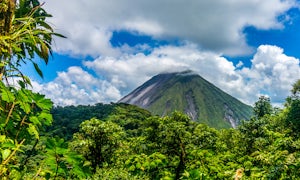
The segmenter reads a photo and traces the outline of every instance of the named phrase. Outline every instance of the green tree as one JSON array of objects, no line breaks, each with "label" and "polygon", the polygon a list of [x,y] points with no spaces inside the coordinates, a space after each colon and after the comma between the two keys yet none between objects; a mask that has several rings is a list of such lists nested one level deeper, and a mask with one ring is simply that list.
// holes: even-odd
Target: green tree
[{"label": "green tree", "polygon": [[112,122],[108,121],[104,122],[100,120],[93,118],[93,119],[85,121],[80,125],[80,131],[74,134],[72,143],[71,145],[74,150],[82,154],[85,158],[91,162],[92,169],[93,169],[95,173],[97,167],[101,168],[106,164],[104,163],[111,164],[112,160],[114,154],[116,150],[120,147],[122,138],[124,134],[123,129],[118,125]]},{"label": "green tree", "polygon": [[260,96],[258,101],[256,102],[255,102],[253,110],[254,110],[254,115],[258,118],[262,118],[263,116],[272,114],[272,106],[270,100],[270,98],[265,96]]},{"label": "green tree", "polygon": [[288,126],[292,126],[293,132],[294,130],[294,135],[298,137],[300,135],[298,135],[300,131],[300,80],[297,81],[297,82],[293,84],[293,87],[291,91],[292,92],[292,96],[289,97],[288,96],[286,105],[288,110],[287,115],[287,124]]},{"label": "green tree", "polygon": [[170,164],[172,164],[174,177],[172,178],[178,179],[180,178],[186,167],[188,153],[187,155],[187,146],[191,143],[192,133],[194,129],[196,124],[190,120],[188,116],[183,114],[179,112],[174,112],[171,116],[167,116],[162,118],[156,118],[158,117],[150,118],[146,124],[147,128],[145,132],[146,140],[150,142],[148,148],[154,150],[154,149],[162,154],[167,155],[171,160]]}]

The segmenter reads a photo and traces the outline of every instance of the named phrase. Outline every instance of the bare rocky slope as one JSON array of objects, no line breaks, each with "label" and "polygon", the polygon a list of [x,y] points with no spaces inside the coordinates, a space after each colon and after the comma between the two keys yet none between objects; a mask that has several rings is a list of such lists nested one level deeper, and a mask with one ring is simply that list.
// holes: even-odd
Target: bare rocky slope
[{"label": "bare rocky slope", "polygon": [[147,109],[155,115],[163,116],[167,115],[176,110],[186,113],[192,120],[207,124],[216,128],[224,128],[235,127],[239,124],[241,120],[248,120],[252,114],[252,107],[245,104],[221,90],[197,74],[196,74],[191,71],[183,71],[185,72],[168,73],[160,74],[153,77],[142,85],[137,88],[126,96],[122,98],[119,102],[131,104]]}]

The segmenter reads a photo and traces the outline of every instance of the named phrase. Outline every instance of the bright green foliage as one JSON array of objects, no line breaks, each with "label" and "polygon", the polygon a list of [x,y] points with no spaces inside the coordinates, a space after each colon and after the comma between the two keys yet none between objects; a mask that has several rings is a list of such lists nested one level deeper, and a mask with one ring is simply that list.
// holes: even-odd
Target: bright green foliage
[{"label": "bright green foliage", "polygon": [[[36,149],[28,154],[34,154],[29,158],[23,171],[14,170],[14,175],[25,178],[30,177],[48,178],[53,179],[75,178],[83,179],[87,178],[96,179],[233,179],[238,176],[244,179],[297,179],[300,175],[300,140],[295,136],[293,128],[287,128],[285,122],[288,117],[289,109],[285,109],[274,114],[264,116],[260,118],[256,117],[242,123],[238,129],[228,129],[218,130],[209,126],[191,121],[187,116],[175,111],[171,116],[162,117],[152,116],[145,118],[140,111],[130,106],[126,112],[126,108],[117,109],[103,121],[93,118],[82,123],[79,132],[74,134],[74,138],[68,147],[65,141],[56,138],[48,139],[42,138],[37,145],[31,144],[24,146],[23,150]],[[131,125],[129,129],[121,128],[136,121],[141,119],[136,126]],[[11,151],[5,150],[1,155],[6,158]],[[16,159],[28,159],[24,154]],[[90,168],[94,174],[88,173]],[[5,142],[2,136],[1,141]]]},{"label": "bright green foliage", "polygon": [[[80,132],[74,135],[74,139],[72,144],[72,148],[77,147],[77,152],[83,155],[90,163],[95,172],[91,179],[232,179],[240,177],[243,179],[295,179],[300,176],[299,172],[300,164],[300,140],[291,135],[293,130],[285,126],[288,110],[286,109],[270,115],[265,115],[261,118],[255,117],[248,121],[243,122],[238,129],[228,129],[218,130],[209,126],[191,121],[188,117],[179,112],[175,112],[170,116],[163,117],[151,116],[145,119],[141,118],[139,111],[133,110],[131,105],[126,112],[126,108],[122,108],[107,117],[107,121],[102,121],[95,119],[89,120],[82,123]],[[98,141],[105,138],[104,134],[109,134],[113,136],[109,139],[118,141],[118,147],[114,146],[107,141]],[[95,147],[111,147],[113,152],[96,150],[104,155],[99,155],[92,154],[96,152]],[[126,129],[120,128],[117,124],[124,126],[129,123],[135,122],[140,119],[139,125]],[[105,156],[109,157],[98,161],[98,165],[92,165],[93,158]],[[111,131],[103,130],[108,128],[108,123]],[[89,146],[97,142],[98,146]],[[118,134],[118,132],[123,135],[114,135],[114,132]],[[93,134],[83,133],[85,131]]]},{"label": "bright green foliage", "polygon": [[[144,154],[136,155],[131,156],[125,163],[125,166],[128,170],[130,172],[133,174],[140,176],[147,174],[148,177],[151,177],[151,179],[157,179],[161,178],[165,176],[166,172],[164,169],[167,169],[168,161],[167,157],[161,153],[155,152],[154,154],[148,155]],[[169,175],[172,172],[168,172]]]},{"label": "bright green foliage", "polygon": [[69,149],[68,150],[68,145],[63,139],[59,139],[51,138],[46,140],[46,144],[45,142],[46,147],[44,155],[44,159],[39,176],[43,176],[49,179],[63,178],[68,177],[74,179],[74,178],[78,178],[82,179],[87,177],[89,174],[88,162],[84,163],[84,159],[80,155]]},{"label": "bright green foliage", "polygon": [[84,157],[91,162],[92,169],[95,171],[97,167],[103,167],[104,163],[110,164],[114,162],[112,162],[112,158],[116,150],[120,147],[120,143],[121,139],[124,134],[123,129],[118,125],[112,122],[108,121],[104,122],[97,119],[92,119],[83,122],[80,126],[80,131],[74,134],[72,145],[73,150],[83,154]]},{"label": "bright green foliage", "polygon": [[97,169],[96,173],[89,179],[96,180],[133,180],[150,180],[150,178],[144,174],[138,175],[134,175],[129,171],[128,170],[123,168],[107,167],[103,167],[104,168],[98,169]]},{"label": "bright green foliage", "polygon": [[164,117],[159,119],[155,118],[150,119],[150,122],[146,122],[149,124],[149,128],[146,129],[145,134],[149,142],[149,149],[154,150],[154,149],[159,152],[170,157],[172,157],[172,161],[170,161],[171,167],[172,165],[171,171],[175,174],[174,178],[178,179],[183,172],[186,166],[187,154],[186,149],[191,140],[192,134],[193,129],[195,125],[187,116],[177,112],[175,112],[169,117]]},{"label": "bright green foliage", "polygon": [[[35,172],[28,172],[28,160],[34,155],[35,149],[40,140],[40,133],[44,128],[52,123],[52,116],[49,111],[52,107],[52,102],[43,95],[31,91],[26,88],[30,84],[30,80],[19,69],[22,63],[32,62],[39,75],[43,76],[41,71],[33,58],[37,55],[46,63],[48,62],[49,54],[51,54],[51,48],[52,36],[62,36],[53,32],[52,28],[45,22],[45,18],[51,16],[42,9],[38,0],[21,0],[17,1],[11,0],[4,0],[0,2],[0,143],[0,163],[0,179],[23,179],[27,176],[36,177],[39,171]],[[18,77],[19,88],[12,87],[10,80],[15,77]]]},{"label": "bright green foliage", "polygon": [[48,99],[45,99],[44,96],[39,94],[23,88],[17,89],[12,87],[8,87],[4,85],[4,83],[0,82],[0,128],[1,140],[0,149],[2,156],[0,159],[1,160],[0,171],[0,177],[10,177],[14,171],[14,170],[21,166],[21,163],[15,154],[22,153],[22,149],[24,145],[29,144],[38,140],[40,136],[39,132],[42,127],[46,125],[50,125],[52,121],[52,115],[50,114],[50,110],[52,106],[52,102]]}]

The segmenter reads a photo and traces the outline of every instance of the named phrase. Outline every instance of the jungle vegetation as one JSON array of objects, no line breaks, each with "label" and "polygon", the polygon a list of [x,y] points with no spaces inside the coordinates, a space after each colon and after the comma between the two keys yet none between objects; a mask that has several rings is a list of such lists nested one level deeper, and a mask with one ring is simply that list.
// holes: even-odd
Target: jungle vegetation
[{"label": "jungle vegetation", "polygon": [[[20,64],[25,63],[32,63],[38,74],[43,75],[36,62],[34,57],[39,56],[46,64],[51,53],[52,36],[63,36],[55,33],[44,20],[50,16],[42,7],[38,0],[2,0],[0,4],[0,129],[0,179],[7,179],[300,179],[300,141],[299,137],[300,125],[300,81],[296,81],[291,91],[291,96],[287,97],[285,105],[282,109],[272,107],[269,98],[261,97],[254,105],[254,116],[248,121],[244,121],[235,129],[217,129],[191,121],[189,117],[179,112],[174,112],[170,115],[165,117],[153,116],[147,111],[130,105],[120,104],[68,107],[53,107],[52,101],[41,94],[35,93],[30,90],[30,79],[20,71]],[[87,112],[90,116],[82,115]]]}]

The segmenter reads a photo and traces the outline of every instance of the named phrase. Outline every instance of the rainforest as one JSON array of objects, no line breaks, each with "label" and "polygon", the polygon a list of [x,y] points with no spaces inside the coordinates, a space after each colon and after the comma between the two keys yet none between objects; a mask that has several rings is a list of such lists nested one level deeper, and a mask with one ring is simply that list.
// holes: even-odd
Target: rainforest
[{"label": "rainforest", "polygon": [[253,113],[249,120],[241,120],[236,128],[215,128],[193,120],[183,112],[175,111],[165,116],[159,116],[137,106],[121,103],[67,106],[57,106],[53,104],[52,100],[32,90],[31,80],[20,69],[22,63],[32,64],[38,74],[43,78],[43,72],[36,61],[37,56],[47,64],[52,52],[51,48],[53,37],[66,38],[55,32],[45,19],[52,16],[43,9],[42,4],[37,0],[2,0],[0,4],[0,133],[0,178],[5,180],[12,179],[131,179],[224,179],[300,179],[300,79],[292,85],[290,96],[286,97],[286,101],[282,107],[273,107],[269,97],[261,96],[253,105]]}]

